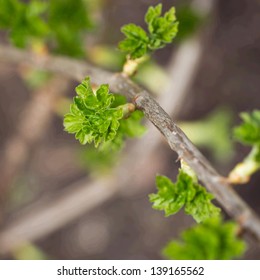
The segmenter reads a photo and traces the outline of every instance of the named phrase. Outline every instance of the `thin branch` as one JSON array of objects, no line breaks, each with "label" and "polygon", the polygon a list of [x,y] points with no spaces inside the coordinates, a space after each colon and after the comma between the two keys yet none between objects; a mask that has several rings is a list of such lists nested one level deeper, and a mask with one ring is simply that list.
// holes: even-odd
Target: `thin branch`
[{"label": "thin branch", "polygon": [[42,69],[48,70],[62,74],[75,79],[82,79],[87,75],[91,76],[93,82],[99,84],[104,82],[109,84],[112,91],[121,93],[133,100],[137,107],[143,111],[147,117],[158,129],[164,136],[172,150],[176,151],[180,158],[187,162],[193,169],[209,191],[211,191],[222,206],[227,212],[231,216],[240,224],[243,229],[252,234],[257,241],[260,242],[260,221],[253,211],[225,181],[215,170],[211,165],[175,123],[171,119],[170,117],[150,95],[147,91],[134,83],[129,79],[121,74],[116,74],[101,70],[89,64],[66,58],[50,56],[40,58],[40,59],[28,52],[21,51],[10,47],[0,46],[0,60],[16,63],[24,63]]}]

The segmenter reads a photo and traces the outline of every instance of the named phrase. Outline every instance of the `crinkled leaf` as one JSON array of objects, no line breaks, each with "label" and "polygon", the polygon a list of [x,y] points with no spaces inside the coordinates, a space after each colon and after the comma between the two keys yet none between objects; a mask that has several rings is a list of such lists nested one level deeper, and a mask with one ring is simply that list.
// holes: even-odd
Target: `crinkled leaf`
[{"label": "crinkled leaf", "polygon": [[176,183],[174,183],[168,178],[164,176],[156,176],[156,183],[158,192],[149,196],[150,200],[153,204],[153,208],[164,211],[166,216],[168,216],[177,213],[183,206],[186,212],[186,213],[192,215],[194,219],[198,222],[200,222],[211,217],[219,215],[220,210],[210,202],[212,201],[214,195],[207,193],[206,189],[194,181],[193,178],[186,173],[182,170],[180,170]]},{"label": "crinkled leaf", "polygon": [[184,206],[185,202],[185,198],[182,194],[178,196],[176,194],[175,186],[170,179],[164,176],[156,176],[156,182],[158,190],[158,194],[151,194],[149,197],[151,202],[153,202],[153,207],[154,209],[163,210],[165,211],[165,215],[168,216],[176,213],[177,212]]},{"label": "crinkled leaf", "polygon": [[239,257],[244,253],[246,247],[244,241],[243,241],[237,237],[237,225],[233,222],[228,222],[224,223],[220,217],[216,217],[207,220],[203,223],[195,226],[183,232],[181,235],[180,241],[175,240],[170,242],[164,249],[163,252],[164,256],[169,259],[182,260],[226,260]]},{"label": "crinkled leaf", "polygon": [[147,49],[148,38],[146,32],[140,27],[134,24],[129,24],[122,27],[121,30],[125,35],[126,37],[127,38],[119,43],[119,48],[123,51],[125,51],[129,53],[133,59],[136,58],[143,56],[146,53]]},{"label": "crinkled leaf", "polygon": [[90,83],[90,79],[86,78],[76,89],[77,95],[73,100],[74,102],[71,106],[70,113],[65,115],[64,120],[64,126],[66,131],[70,133],[76,133],[75,137],[83,144],[94,142],[96,147],[104,142],[113,140],[115,136],[120,124],[119,120],[123,117],[122,109],[112,108],[110,106],[114,97],[109,92],[108,85],[101,85],[95,94],[92,89]]},{"label": "crinkled leaf", "polygon": [[234,138],[240,142],[247,145],[260,145],[260,110],[254,110],[251,114],[245,112],[240,115],[243,121],[243,123],[239,126],[235,128],[233,134],[234,134]]},{"label": "crinkled leaf", "polygon": [[173,39],[177,33],[178,24],[176,21],[175,10],[174,6],[161,17],[162,5],[158,4],[157,6],[149,8],[145,16],[145,20],[148,26],[149,35],[140,27],[134,24],[129,24],[122,27],[121,31],[125,34],[126,38],[119,43],[119,49],[126,52],[130,55],[131,59],[135,59],[144,56],[148,51],[152,51],[159,48],[163,47],[166,43],[171,43]]},{"label": "crinkled leaf", "polygon": [[173,6],[169,11],[164,14],[164,16],[154,16],[150,21],[148,25],[148,28],[151,35],[151,39],[149,45],[150,49],[156,49],[160,48],[164,46],[168,43],[171,43],[173,39],[176,35],[178,30],[178,22],[176,22],[175,9]]},{"label": "crinkled leaf", "polygon": [[152,23],[156,18],[160,17],[162,10],[162,4],[158,4],[158,5],[154,7],[150,6],[145,16],[145,21],[148,25],[148,26],[152,25]]},{"label": "crinkled leaf", "polygon": [[130,24],[125,25],[121,28],[122,34],[123,32],[126,36],[127,37],[132,39],[144,41],[144,42],[148,40],[146,32],[139,26],[138,26],[134,24],[130,23]]},{"label": "crinkled leaf", "polygon": [[218,216],[220,213],[220,209],[211,203],[211,200],[215,198],[212,194],[207,192],[205,188],[198,186],[196,192],[195,196],[191,199],[187,199],[187,201],[185,207],[185,212],[193,217],[198,223],[203,221],[209,218],[210,217]]},{"label": "crinkled leaf", "polygon": [[140,111],[134,111],[127,119],[123,119],[119,120],[120,124],[119,128],[118,128],[116,136],[114,137],[112,141],[104,143],[105,144],[100,147],[104,151],[116,151],[120,150],[124,146],[124,142],[127,137],[132,137],[130,138],[136,137],[140,137],[145,133],[146,129],[141,123],[141,121],[143,117],[143,113]]},{"label": "crinkled leaf", "polygon": [[162,6],[160,4],[155,7],[150,7],[147,13],[145,18],[148,25],[148,29],[150,33],[150,35],[149,48],[152,50],[160,48],[165,46],[165,44],[170,43],[171,43],[175,36],[176,36],[178,29],[178,22],[176,22],[175,10],[174,6],[162,16],[161,15]]}]

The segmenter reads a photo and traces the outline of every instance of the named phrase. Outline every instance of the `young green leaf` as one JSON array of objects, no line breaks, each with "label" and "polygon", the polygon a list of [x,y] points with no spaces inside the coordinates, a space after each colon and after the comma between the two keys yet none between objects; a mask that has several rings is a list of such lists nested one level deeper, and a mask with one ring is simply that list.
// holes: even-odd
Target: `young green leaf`
[{"label": "young green leaf", "polygon": [[94,92],[91,86],[89,78],[86,78],[76,89],[77,96],[74,97],[73,102],[70,108],[70,113],[66,114],[64,118],[64,126],[66,131],[70,133],[75,134],[75,138],[79,140],[81,144],[94,143],[95,147],[99,146],[104,151],[113,151],[118,150],[123,146],[123,142],[126,137],[131,137],[140,136],[144,131],[144,127],[139,123],[142,117],[142,113],[138,111],[132,112],[134,108],[133,104],[127,103],[125,98],[119,95],[110,94],[108,85],[103,84]]},{"label": "young green leaf", "polygon": [[148,40],[149,40],[147,35],[145,31],[140,27],[134,24],[127,24],[129,25],[124,25],[121,29],[122,33],[124,33],[126,37],[127,38],[119,43],[119,47],[121,50],[129,53],[132,59],[135,59],[141,57],[145,55],[147,51]]},{"label": "young green leaf", "polygon": [[[124,145],[125,139],[128,137],[132,138],[136,137],[140,137],[145,133],[146,129],[141,123],[141,121],[144,115],[141,111],[137,110],[133,112],[126,118],[119,120],[120,125],[117,131],[117,133],[113,140],[107,142],[101,145],[100,150],[101,148],[102,152],[106,152],[110,153],[112,151],[113,153],[122,149]],[[126,104],[126,98],[120,95],[114,95],[115,98],[111,106],[113,108],[119,108],[125,104]]]},{"label": "young green leaf", "polygon": [[76,0],[50,0],[48,14],[48,24],[50,28],[50,36],[51,42],[54,47],[55,52],[75,57],[80,57],[84,56],[85,52],[84,47],[84,40],[83,36],[84,32],[90,30],[93,25],[90,19],[87,4],[86,6],[86,1],[82,0],[74,1]]},{"label": "young green leaf", "polygon": [[74,136],[79,140],[81,144],[92,143],[93,141],[96,147],[102,143],[114,139],[120,124],[119,121],[123,116],[123,112],[122,108],[111,108],[111,104],[115,97],[109,93],[108,85],[101,85],[95,94],[91,87],[89,78],[87,78],[76,88],[77,96],[73,98],[73,103],[70,108],[70,113],[64,116],[64,126],[66,131],[77,135]]},{"label": "young green leaf", "polygon": [[174,183],[168,178],[164,176],[156,176],[156,182],[158,190],[158,194],[152,194],[149,196],[150,200],[153,204],[153,208],[159,210],[165,211],[165,215],[168,216],[177,213],[183,206],[186,213],[192,215],[194,219],[198,222],[204,221],[210,217],[219,216],[220,209],[213,205],[210,201],[214,198],[212,194],[208,193],[205,188],[200,185],[196,182],[194,182],[193,178],[186,173],[182,170],[180,170],[176,183]]},{"label": "young green leaf", "polygon": [[139,26],[131,23],[122,27],[121,31],[125,34],[126,38],[119,43],[119,49],[129,54],[131,59],[135,59],[139,58],[143,56],[148,52],[164,47],[167,43],[171,43],[174,37],[176,36],[178,27],[178,22],[176,22],[175,10],[174,6],[161,17],[162,8],[162,4],[158,4],[157,6],[149,8],[145,16],[145,21],[146,21],[149,33],[148,33]]},{"label": "young green leaf", "polygon": [[167,259],[184,260],[226,260],[239,257],[243,254],[246,248],[245,242],[237,237],[237,225],[233,222],[228,222],[224,223],[220,217],[216,217],[207,220],[203,223],[184,231],[181,235],[181,241],[171,241],[163,250],[163,254]]},{"label": "young green leaf", "polygon": [[236,140],[246,145],[251,145],[249,146],[256,145],[260,145],[260,110],[254,110],[251,114],[245,112],[240,114],[241,117],[243,121],[243,123],[239,126],[235,128],[233,133]]},{"label": "young green leaf", "polygon": [[49,28],[43,18],[43,14],[47,9],[48,6],[47,3],[39,0],[33,0],[26,4],[20,1],[14,0],[1,0],[0,5],[0,28],[9,29],[11,41],[18,47],[25,47],[30,40],[34,38],[42,38],[48,34]]},{"label": "young green leaf", "polygon": [[0,0],[0,29],[8,29],[12,43],[18,47],[26,47],[31,41],[36,39],[47,44],[56,52],[71,56],[75,56],[77,57],[84,56],[85,52],[83,43],[84,43],[82,36],[84,32],[90,30],[92,27],[85,1],[81,0],[76,1],[72,0],[49,0],[51,1],[33,0],[27,1],[23,3],[25,1],[11,0]]},{"label": "young green leaf", "polygon": [[242,113],[241,116],[243,123],[239,126],[234,129],[233,133],[235,139],[243,144],[251,146],[252,148],[251,152],[248,155],[242,162],[237,164],[233,170],[229,173],[228,179],[230,183],[239,184],[247,183],[250,179],[251,175],[260,169],[260,110],[254,110],[251,114],[247,113]]},{"label": "young green leaf", "polygon": [[174,6],[162,16],[161,15],[162,6],[163,5],[159,4],[155,7],[150,7],[145,17],[145,20],[148,25],[148,29],[150,33],[149,49],[153,50],[164,47],[167,43],[171,43],[173,39],[176,35],[178,30],[178,24],[176,21],[175,10]]}]

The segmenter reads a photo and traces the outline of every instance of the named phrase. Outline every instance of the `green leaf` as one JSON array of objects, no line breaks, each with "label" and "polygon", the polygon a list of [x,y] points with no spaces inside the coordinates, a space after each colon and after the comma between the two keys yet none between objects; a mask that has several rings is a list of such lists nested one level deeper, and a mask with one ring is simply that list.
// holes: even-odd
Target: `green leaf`
[{"label": "green leaf", "polygon": [[118,128],[116,136],[111,141],[104,143],[101,147],[102,152],[108,151],[113,152],[120,150],[123,148],[125,140],[128,137],[132,138],[136,137],[140,137],[145,133],[146,129],[141,123],[142,117],[143,119],[143,114],[142,112],[137,110],[132,113],[127,119],[121,119],[119,128]]},{"label": "green leaf", "polygon": [[33,0],[26,4],[20,1],[14,0],[0,0],[0,28],[5,28],[10,30],[10,36],[11,40],[16,46],[21,47],[25,47],[28,42],[32,39],[37,38],[41,38],[47,35],[49,30],[48,26],[44,20],[43,15],[47,9],[48,6],[47,3],[39,0]]},{"label": "green leaf", "polygon": [[181,235],[180,241],[175,240],[170,242],[163,250],[163,254],[167,259],[184,260],[226,260],[239,257],[243,254],[246,248],[245,242],[237,237],[237,225],[233,222],[228,222],[224,223],[220,217],[216,217],[207,220],[203,223],[195,226],[183,232]]},{"label": "green leaf", "polygon": [[113,94],[109,93],[109,87],[105,84],[102,85],[94,92],[91,86],[89,78],[86,78],[76,89],[77,96],[73,97],[73,103],[70,108],[70,113],[66,114],[64,118],[64,126],[66,131],[70,133],[75,134],[75,138],[79,140],[81,144],[94,143],[95,147],[99,146],[103,153],[108,152],[114,152],[122,148],[126,137],[136,137],[140,136],[144,133],[145,129],[140,123],[143,115],[140,111],[135,111],[126,119],[124,119],[123,109],[122,105],[126,105],[127,109],[129,104],[126,104],[126,98],[117,94]]},{"label": "green leaf", "polygon": [[260,110],[254,110],[251,114],[245,112],[240,114],[241,118],[242,118],[243,122],[240,126],[234,128],[233,135],[235,139],[243,144],[248,145],[252,147],[251,152],[245,157],[243,161],[237,164],[229,174],[228,179],[230,183],[235,184],[240,184],[247,183],[250,179],[253,174],[260,169]]},{"label": "green leaf", "polygon": [[120,30],[125,34],[126,38],[125,40],[120,42],[119,44],[119,48],[123,51],[129,52],[129,53],[133,59],[143,56],[146,52],[147,50],[148,38],[146,32],[140,27],[134,24],[130,24],[123,26]]},{"label": "green leaf", "polygon": [[150,6],[145,16],[145,22],[149,25],[147,26],[152,26],[152,22],[161,15],[162,9],[162,4],[158,4],[158,5],[154,7]]},{"label": "green leaf", "polygon": [[89,14],[88,8],[86,4],[86,1],[82,0],[75,1],[73,0],[50,0],[49,6],[48,17],[48,24],[51,30],[50,35],[50,40],[54,47],[54,51],[58,53],[75,57],[83,57],[85,53],[84,46],[84,32],[88,31],[92,29],[93,25],[90,19]]},{"label": "green leaf", "polygon": [[244,144],[252,146],[253,145],[260,145],[260,110],[254,110],[251,114],[245,112],[240,114],[241,118],[242,118],[243,122],[240,126],[236,127],[233,132],[234,138],[238,141]]},{"label": "green leaf", "polygon": [[121,120],[121,124],[119,129],[120,133],[124,134],[129,137],[133,138],[136,137],[140,137],[145,133],[146,129],[141,123],[141,121],[144,115],[141,111],[136,110],[136,111],[131,114],[127,119]]},{"label": "green leaf", "polygon": [[178,29],[178,22],[176,22],[175,10],[174,6],[162,16],[161,15],[161,10],[162,8],[161,3],[154,8],[150,7],[145,17],[146,22],[148,25],[148,29],[150,33],[150,35],[149,48],[152,50],[164,47],[166,43],[171,43],[175,36],[176,36]]},{"label": "green leaf", "polygon": [[139,58],[143,56],[148,52],[150,52],[156,49],[164,47],[166,43],[171,43],[177,32],[178,23],[176,21],[175,8],[173,7],[161,17],[162,5],[158,4],[157,6],[149,8],[145,16],[145,20],[148,26],[149,34],[146,33],[141,27],[131,23],[122,27],[121,31],[125,34],[126,38],[119,43],[119,49],[129,54],[131,59]]},{"label": "green leaf", "polygon": [[220,209],[213,205],[210,201],[214,198],[212,194],[207,193],[206,189],[193,180],[194,179],[182,170],[180,170],[176,183],[174,183],[168,178],[164,176],[156,176],[156,183],[158,190],[157,194],[152,194],[149,196],[150,200],[153,204],[153,208],[155,209],[164,211],[166,216],[168,216],[177,213],[183,206],[186,213],[192,215],[194,219],[198,222],[203,221],[211,217],[218,216],[220,211]]},{"label": "green leaf", "polygon": [[120,124],[119,120],[123,117],[122,109],[111,108],[111,105],[114,98],[113,95],[109,94],[109,90],[108,85],[101,85],[95,94],[91,87],[89,78],[87,78],[76,88],[77,96],[73,98],[74,103],[70,106],[70,113],[65,115],[64,120],[64,126],[66,131],[73,134],[76,133],[75,137],[79,140],[81,144],[92,143],[93,141],[97,148],[101,143],[112,140],[115,136]]},{"label": "green leaf", "polygon": [[85,54],[83,37],[84,33],[92,28],[92,24],[89,18],[88,11],[84,0],[80,0],[76,1],[72,0],[49,0],[51,1],[36,0],[26,1],[26,2],[14,0],[0,0],[0,28],[7,29],[9,32],[12,43],[19,47],[26,47],[31,41],[36,39],[44,42],[50,46],[56,52],[72,56],[81,57]]}]

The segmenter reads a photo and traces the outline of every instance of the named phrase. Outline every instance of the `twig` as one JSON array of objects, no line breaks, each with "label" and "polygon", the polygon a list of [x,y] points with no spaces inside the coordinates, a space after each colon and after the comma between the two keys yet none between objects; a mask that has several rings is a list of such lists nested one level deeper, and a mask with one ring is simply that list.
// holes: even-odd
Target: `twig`
[{"label": "twig", "polygon": [[104,82],[109,84],[112,91],[121,93],[132,99],[139,109],[143,110],[148,119],[153,123],[164,136],[172,149],[177,152],[180,157],[190,165],[209,191],[211,191],[222,206],[241,226],[245,230],[252,234],[257,241],[260,242],[260,221],[251,209],[224,180],[215,170],[199,151],[191,142],[181,130],[171,119],[168,115],[150,95],[147,91],[134,83],[129,79],[121,74],[116,74],[101,70],[89,64],[66,58],[50,56],[39,59],[28,52],[20,51],[10,47],[0,46],[0,60],[9,61],[16,63],[25,63],[38,68],[48,70],[59,73],[78,80],[83,78],[87,75],[91,76],[93,82],[99,84]]}]

